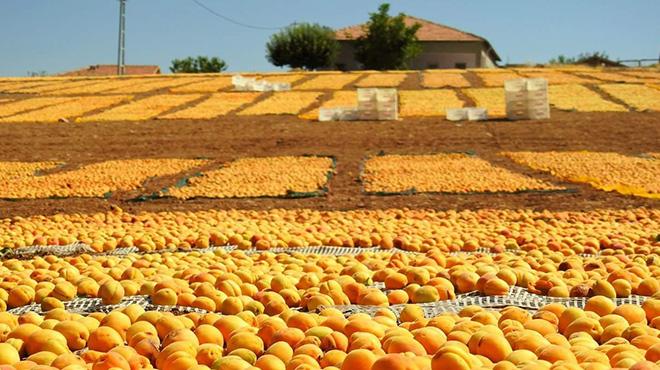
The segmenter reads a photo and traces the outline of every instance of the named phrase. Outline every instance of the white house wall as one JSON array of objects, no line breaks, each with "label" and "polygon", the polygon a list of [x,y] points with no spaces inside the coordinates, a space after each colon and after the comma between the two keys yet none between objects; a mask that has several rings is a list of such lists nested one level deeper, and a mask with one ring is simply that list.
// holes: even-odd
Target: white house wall
[{"label": "white house wall", "polygon": [[487,51],[483,50],[481,52],[481,67],[484,68],[495,68],[497,67],[495,63],[486,52]]},{"label": "white house wall", "polygon": [[[422,42],[423,52],[411,62],[410,69],[422,69],[437,68],[441,69],[452,68],[456,68],[458,64],[463,63],[468,68],[482,67],[487,68],[497,67],[488,55],[485,47],[485,43],[481,42]],[[337,67],[342,69],[349,70],[361,69],[361,65],[354,59],[354,43],[349,41],[340,41],[341,46],[336,63]]]}]

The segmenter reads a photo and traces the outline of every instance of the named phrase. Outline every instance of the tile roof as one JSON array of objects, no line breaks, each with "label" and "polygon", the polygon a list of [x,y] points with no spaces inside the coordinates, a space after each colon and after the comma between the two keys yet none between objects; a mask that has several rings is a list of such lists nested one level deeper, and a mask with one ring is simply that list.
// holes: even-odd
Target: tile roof
[{"label": "tile roof", "polygon": [[[421,26],[417,33],[418,41],[472,41],[485,42],[496,60],[500,59],[487,40],[477,35],[444,25],[419,18],[405,15],[404,21],[407,26],[411,26],[418,22]],[[356,39],[364,34],[366,24],[360,24],[339,29],[335,31],[335,36],[338,41],[347,41]]]},{"label": "tile roof", "polygon": [[[92,65],[80,69],[59,74],[61,76],[109,76],[117,74],[117,65]],[[125,65],[125,75],[143,75],[160,74],[160,67],[155,65]]]},{"label": "tile roof", "polygon": [[[404,21],[407,26],[411,26],[418,22],[421,26],[416,35],[420,41],[484,41],[486,40],[476,35],[443,25],[426,20],[406,15]],[[350,40],[358,38],[364,34],[363,28],[367,24],[360,24],[336,30],[336,36],[337,40]]]}]

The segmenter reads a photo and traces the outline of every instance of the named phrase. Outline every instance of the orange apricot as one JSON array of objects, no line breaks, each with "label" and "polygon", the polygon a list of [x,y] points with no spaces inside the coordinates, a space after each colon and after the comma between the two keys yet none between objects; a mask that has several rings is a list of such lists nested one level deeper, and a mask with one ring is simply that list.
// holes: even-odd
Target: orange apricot
[{"label": "orange apricot", "polygon": [[418,367],[413,357],[405,355],[406,354],[397,353],[395,354],[387,354],[377,359],[371,366],[371,370],[418,370]]},{"label": "orange apricot", "polygon": [[432,358],[431,365],[432,370],[443,370],[447,369],[466,370],[475,369],[480,366],[480,362],[471,354],[469,352],[468,348],[462,344],[455,342],[448,342],[440,348]]},{"label": "orange apricot", "polygon": [[265,354],[257,359],[254,365],[257,368],[261,370],[285,370],[286,366],[282,360],[277,357],[273,355]]},{"label": "orange apricot", "polygon": [[573,353],[562,346],[552,344],[546,346],[542,348],[538,354],[538,359],[543,360],[553,363],[560,361],[565,361],[569,363],[576,363],[577,359]]},{"label": "orange apricot", "polygon": [[616,307],[612,299],[601,295],[599,295],[589,298],[586,302],[584,309],[586,311],[594,312],[600,316],[604,316],[613,312]]},{"label": "orange apricot", "polygon": [[646,300],[642,305],[642,309],[644,310],[646,316],[647,322],[652,323],[655,318],[660,316],[660,299],[651,298]]},{"label": "orange apricot", "polygon": [[118,282],[114,280],[108,280],[100,286],[98,292],[98,296],[102,299],[102,303],[106,305],[116,304],[120,303],[124,296],[125,292],[123,286]]},{"label": "orange apricot", "polygon": [[418,305],[411,304],[405,305],[399,316],[401,322],[409,322],[416,321],[425,317],[424,311],[422,307]]},{"label": "orange apricot", "polygon": [[92,370],[108,370],[112,369],[131,370],[129,362],[122,356],[117,353],[110,352],[101,355],[99,359],[92,365]]},{"label": "orange apricot", "polygon": [[55,324],[54,330],[62,334],[66,338],[69,349],[74,350],[79,350],[85,347],[90,334],[86,326],[79,322],[67,320],[68,321],[62,321],[56,325]]},{"label": "orange apricot", "polygon": [[227,343],[227,351],[231,352],[236,349],[242,348],[247,349],[251,351],[258,356],[264,351],[264,344],[260,337],[255,334],[244,332],[232,335]]},{"label": "orange apricot", "polygon": [[32,333],[25,343],[25,347],[28,354],[34,354],[41,351],[46,351],[58,355],[69,352],[69,348],[67,346],[67,339],[60,333],[50,329],[42,329]]},{"label": "orange apricot", "polygon": [[5,343],[0,343],[0,365],[14,365],[20,361],[20,356],[18,350],[9,344]]},{"label": "orange apricot", "polygon": [[87,345],[90,350],[102,352],[107,352],[111,350],[111,349],[124,343],[124,341],[118,332],[111,327],[101,326],[97,328],[97,329],[90,333]]},{"label": "orange apricot", "polygon": [[366,369],[370,369],[376,360],[376,356],[370,351],[365,349],[358,349],[348,353],[341,365],[341,370],[351,370]]},{"label": "orange apricot", "polygon": [[396,272],[395,272],[388,275],[384,280],[385,286],[388,290],[398,289],[402,289],[408,284],[408,280],[406,275]]},{"label": "orange apricot", "polygon": [[293,349],[288,343],[283,341],[272,343],[265,352],[266,354],[273,355],[277,357],[285,363],[289,362],[293,355]]},{"label": "orange apricot", "polygon": [[383,349],[388,353],[404,353],[409,352],[413,353],[418,356],[426,355],[426,349],[417,341],[413,338],[401,336],[395,336],[390,338],[383,343]]},{"label": "orange apricot", "polygon": [[163,339],[162,344],[163,347],[167,347],[170,344],[174,342],[184,341],[192,344],[196,347],[200,345],[196,335],[191,330],[187,329],[174,329],[167,334]]},{"label": "orange apricot", "polygon": [[220,345],[212,343],[206,343],[200,345],[197,349],[196,359],[198,363],[211,367],[215,361],[222,357],[223,349]]},{"label": "orange apricot", "polygon": [[629,324],[638,323],[646,323],[646,314],[642,307],[636,305],[630,304],[624,304],[619,306],[614,309],[613,314],[618,315],[626,319]]},{"label": "orange apricot", "polygon": [[215,327],[211,325],[206,324],[202,324],[195,328],[194,333],[196,335],[197,339],[200,344],[211,343],[223,346],[224,342],[224,339],[221,332]]}]

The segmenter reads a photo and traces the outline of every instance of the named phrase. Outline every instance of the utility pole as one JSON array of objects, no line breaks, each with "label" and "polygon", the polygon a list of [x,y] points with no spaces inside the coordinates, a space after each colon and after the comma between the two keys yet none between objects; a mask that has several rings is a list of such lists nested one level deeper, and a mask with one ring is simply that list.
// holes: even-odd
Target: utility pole
[{"label": "utility pole", "polygon": [[118,50],[117,75],[123,75],[125,71],[125,20],[126,0],[119,0],[120,4],[119,15],[119,33]]}]

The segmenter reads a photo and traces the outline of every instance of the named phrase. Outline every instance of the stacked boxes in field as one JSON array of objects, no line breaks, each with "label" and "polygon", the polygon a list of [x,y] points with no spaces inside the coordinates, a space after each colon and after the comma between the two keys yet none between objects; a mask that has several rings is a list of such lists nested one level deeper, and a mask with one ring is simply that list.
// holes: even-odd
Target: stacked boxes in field
[{"label": "stacked boxes in field", "polygon": [[335,107],[331,108],[321,107],[319,110],[319,121],[329,121],[338,120],[342,121],[361,120],[398,120],[398,96],[397,89],[391,88],[357,88],[357,107]]},{"label": "stacked boxes in field", "polygon": [[506,111],[508,119],[514,120],[527,119],[548,119],[550,115],[548,96],[547,80],[540,78],[534,78],[532,79],[521,79],[509,80],[505,82]]},{"label": "stacked boxes in field", "polygon": [[398,98],[397,89],[391,88],[357,88],[358,104],[358,114],[360,120],[398,120]]}]

